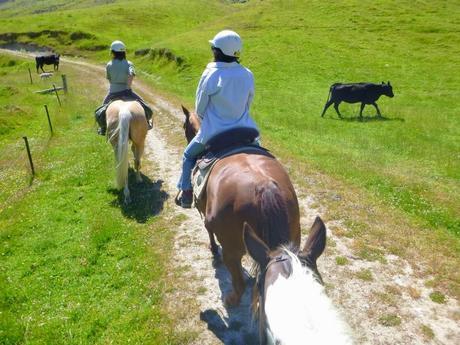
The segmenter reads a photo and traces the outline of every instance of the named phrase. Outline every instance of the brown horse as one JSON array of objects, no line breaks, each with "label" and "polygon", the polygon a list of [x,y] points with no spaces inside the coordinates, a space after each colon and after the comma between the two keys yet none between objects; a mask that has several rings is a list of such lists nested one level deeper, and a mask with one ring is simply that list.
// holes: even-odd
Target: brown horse
[{"label": "brown horse", "polygon": [[[222,247],[222,253],[223,261],[231,274],[233,290],[224,300],[227,305],[238,305],[245,288],[241,260],[246,251],[243,241],[243,223],[247,222],[272,250],[282,243],[292,243],[298,247],[300,243],[300,218],[297,197],[291,182],[285,170],[279,162],[271,156],[254,154],[240,153],[223,158],[217,162],[209,177],[205,195],[196,206],[205,217],[204,222],[210,238],[210,249],[215,256],[218,252],[218,248],[214,236],[216,236]],[[183,107],[184,113],[186,117],[184,125],[185,134],[189,143],[199,129],[200,123],[198,117]]]},{"label": "brown horse", "polygon": [[106,113],[108,138],[113,147],[117,164],[116,181],[118,189],[124,189],[124,204],[128,204],[131,200],[128,185],[128,169],[129,165],[128,150],[128,143],[130,139],[132,143],[131,148],[134,155],[134,164],[136,172],[136,179],[138,183],[142,181],[140,174],[141,159],[144,149],[144,144],[148,129],[148,126],[144,111],[141,105],[135,101],[124,101],[118,100],[111,103],[107,109]]}]

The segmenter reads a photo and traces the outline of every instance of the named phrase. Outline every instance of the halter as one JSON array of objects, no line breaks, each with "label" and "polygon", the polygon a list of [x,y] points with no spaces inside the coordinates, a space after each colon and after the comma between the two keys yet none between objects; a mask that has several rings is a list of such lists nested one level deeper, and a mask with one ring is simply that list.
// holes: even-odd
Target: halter
[{"label": "halter", "polygon": [[[269,327],[265,327],[266,319],[264,307],[265,297],[265,279],[268,268],[275,264],[278,264],[291,259],[289,255],[284,252],[283,253],[271,259],[266,266],[264,270],[259,272],[256,282],[259,294],[259,308],[260,312],[259,323],[259,333],[261,344],[266,345],[276,345],[277,343]],[[292,266],[291,269],[289,273],[292,273]],[[265,329],[265,333],[261,332]]]}]

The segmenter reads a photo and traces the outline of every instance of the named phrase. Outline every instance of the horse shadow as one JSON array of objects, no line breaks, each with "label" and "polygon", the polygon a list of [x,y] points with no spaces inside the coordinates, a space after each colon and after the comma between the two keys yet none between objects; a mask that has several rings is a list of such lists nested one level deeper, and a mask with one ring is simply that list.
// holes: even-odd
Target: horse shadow
[{"label": "horse shadow", "polygon": [[[208,309],[200,313],[200,319],[206,323],[209,330],[213,332],[218,339],[225,345],[232,345],[247,344],[245,345],[259,344],[258,330],[256,321],[252,319],[251,310],[252,296],[252,292],[255,280],[243,267],[243,273],[246,285],[246,290],[242,297],[240,305],[236,307],[225,307],[227,315],[223,315],[215,309]],[[221,255],[213,258],[213,266],[215,270],[215,278],[217,279],[221,293],[221,299],[223,302],[225,296],[232,290],[231,276],[221,259]]]},{"label": "horse shadow", "polygon": [[128,177],[128,184],[132,201],[128,204],[124,203],[123,191],[120,191],[114,188],[108,189],[108,192],[116,196],[116,198],[111,202],[111,206],[120,208],[124,216],[130,219],[134,219],[139,223],[146,223],[151,218],[161,213],[164,207],[165,201],[169,198],[169,194],[163,190],[162,191],[163,180],[160,179],[155,182],[141,172],[142,182],[136,183],[135,172],[132,168],[129,168]]},{"label": "horse shadow", "polygon": [[376,116],[364,116],[360,117],[358,114],[358,116],[348,117],[336,118],[332,118],[330,119],[348,122],[364,122],[362,123],[369,122],[379,122],[394,121],[405,122],[405,119],[403,118],[396,117],[392,118],[388,117],[381,115],[383,116],[374,115]]}]

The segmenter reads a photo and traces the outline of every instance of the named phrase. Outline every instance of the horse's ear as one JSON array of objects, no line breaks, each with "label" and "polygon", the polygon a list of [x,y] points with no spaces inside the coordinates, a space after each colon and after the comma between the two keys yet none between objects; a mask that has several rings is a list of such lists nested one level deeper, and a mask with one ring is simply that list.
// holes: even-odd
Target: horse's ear
[{"label": "horse's ear", "polygon": [[189,119],[190,115],[190,114],[189,110],[182,105],[181,105],[183,113],[185,114],[187,120]]},{"label": "horse's ear", "polygon": [[269,249],[267,245],[257,236],[255,232],[249,224],[245,222],[243,228],[243,238],[247,251],[252,258],[262,267],[266,267],[269,261]]},{"label": "horse's ear", "polygon": [[387,82],[388,86],[391,86],[390,81]]},{"label": "horse's ear", "polygon": [[302,251],[299,256],[307,258],[316,263],[317,258],[322,254],[325,248],[326,242],[326,229],[325,225],[319,216],[317,216],[313,224],[306,242],[304,247]]},{"label": "horse's ear", "polygon": [[385,84],[383,80],[381,83],[381,84]]}]

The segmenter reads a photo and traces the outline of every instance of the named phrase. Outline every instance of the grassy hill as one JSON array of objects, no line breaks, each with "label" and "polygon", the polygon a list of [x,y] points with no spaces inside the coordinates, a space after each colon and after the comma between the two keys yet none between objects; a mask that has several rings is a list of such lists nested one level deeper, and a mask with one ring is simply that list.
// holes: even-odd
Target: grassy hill
[{"label": "grassy hill", "polygon": [[[381,243],[388,250],[400,253],[406,247],[423,245],[428,253],[434,240],[446,248],[446,256],[454,256],[447,284],[459,296],[458,273],[454,272],[460,251],[460,129],[458,91],[460,76],[456,71],[460,63],[459,3],[443,1],[422,2],[404,1],[346,1],[336,2],[279,0],[238,2],[205,0],[187,1],[127,1],[80,1],[69,4],[57,0],[36,2],[19,1],[2,4],[0,8],[0,45],[13,41],[32,42],[51,47],[62,53],[83,56],[97,62],[105,62],[109,58],[107,49],[113,39],[122,39],[128,46],[130,59],[136,64],[140,76],[158,89],[177,97],[192,105],[197,82],[204,67],[211,57],[208,41],[220,29],[229,28],[239,31],[244,41],[244,49],[241,62],[254,72],[256,80],[256,96],[252,112],[262,130],[263,142],[275,152],[293,163],[291,170],[307,182],[310,175],[320,174],[343,186],[343,190],[358,190],[360,207],[376,203],[391,219],[396,212],[415,229],[410,243],[402,242],[397,251]],[[382,97],[378,102],[384,117],[376,119],[373,107],[366,107],[364,121],[358,120],[359,105],[340,105],[345,120],[339,120],[331,107],[324,118],[320,117],[331,84],[336,82],[383,81],[391,80],[395,95],[393,99]],[[394,237],[398,242],[399,224],[384,224],[388,228],[385,237]],[[355,215],[351,206],[351,214],[345,214],[352,221]],[[135,50],[144,50],[145,55],[134,55]],[[374,236],[372,226],[365,236]],[[446,266],[438,261],[439,270]],[[371,223],[373,215],[367,215]]]}]

